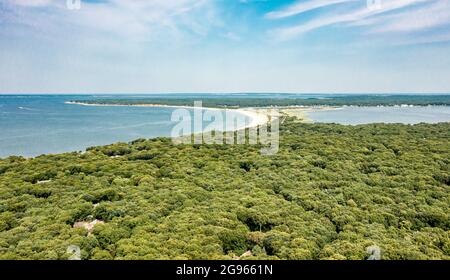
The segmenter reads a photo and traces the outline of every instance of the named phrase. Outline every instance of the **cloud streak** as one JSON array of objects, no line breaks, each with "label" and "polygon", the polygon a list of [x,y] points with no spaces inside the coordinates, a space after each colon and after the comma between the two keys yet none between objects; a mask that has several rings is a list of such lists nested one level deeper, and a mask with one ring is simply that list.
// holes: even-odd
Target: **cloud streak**
[{"label": "cloud streak", "polygon": [[[8,20],[10,25],[15,26],[22,24],[36,27],[53,25],[55,30],[59,26],[61,30],[74,29],[89,33],[101,32],[127,39],[150,40],[154,34],[163,30],[169,34],[179,34],[181,29],[203,35],[211,22],[211,17],[207,18],[210,1],[206,0],[156,0],[150,1],[138,0],[134,1],[116,0],[93,2],[82,1],[81,10],[71,10],[66,7],[66,1],[40,0],[7,0],[4,7],[11,16],[0,16]],[[50,17],[42,16],[49,13]]]},{"label": "cloud streak", "polygon": [[29,7],[38,7],[47,6],[51,4],[55,1],[51,0],[8,0],[5,2],[8,2],[15,5]]},{"label": "cloud streak", "polygon": [[[366,0],[225,0],[82,0],[81,10],[67,9],[65,0],[0,0],[0,92],[96,92],[101,93],[124,92],[253,92],[257,91],[312,92],[405,92],[413,91],[446,92],[450,90],[449,46],[450,36],[450,0],[380,0],[381,6],[366,4]],[[301,36],[308,33],[312,36]]]},{"label": "cloud streak", "polygon": [[297,15],[303,13],[320,8],[343,3],[348,2],[353,2],[359,0],[314,0],[312,1],[300,1],[288,7],[281,10],[277,11],[270,12],[265,15],[266,18],[271,19],[279,19]]},{"label": "cloud streak", "polygon": [[[376,28],[378,32],[399,31],[406,31],[417,30],[426,27],[433,27],[448,22],[448,0],[441,0],[437,1],[431,0],[381,0],[380,6],[367,6],[354,10],[338,14],[330,13],[321,15],[310,21],[292,26],[275,29],[270,32],[280,40],[286,40],[294,38],[299,35],[324,27],[346,23],[349,26],[368,26],[372,27],[375,25],[381,26]],[[402,13],[396,16],[396,12],[419,5],[416,9],[414,15],[409,14],[409,10]],[[379,17],[385,14],[389,14],[389,24],[386,24],[382,19],[378,20],[374,17]],[[431,8],[423,4],[434,4],[436,5]],[[316,1],[305,2],[308,3],[315,3]],[[435,16],[437,12],[439,15]]]},{"label": "cloud streak", "polygon": [[428,6],[418,8],[392,15],[380,17],[376,18],[372,23],[373,31],[378,33],[395,32],[414,32],[449,25],[450,23],[450,0],[441,0]]}]

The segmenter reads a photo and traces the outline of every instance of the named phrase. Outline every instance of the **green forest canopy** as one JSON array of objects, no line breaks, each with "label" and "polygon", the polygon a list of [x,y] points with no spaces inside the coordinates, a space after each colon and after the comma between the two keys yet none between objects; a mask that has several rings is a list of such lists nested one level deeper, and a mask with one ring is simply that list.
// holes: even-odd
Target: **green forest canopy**
[{"label": "green forest canopy", "polygon": [[[90,148],[84,153],[45,155],[31,159],[11,157],[0,161],[0,259],[67,259],[66,249],[70,245],[80,246],[82,259],[230,259],[250,250],[252,255],[246,259],[368,259],[367,247],[375,245],[381,249],[382,259],[450,259],[450,194],[450,123],[409,125],[393,124],[373,124],[354,126],[331,124],[299,124],[288,118],[281,126],[280,152],[273,156],[261,156],[259,146],[237,145],[173,145],[169,138],[159,138]],[[106,223],[95,226],[92,234],[81,228],[73,228],[74,222],[98,219]]]}]

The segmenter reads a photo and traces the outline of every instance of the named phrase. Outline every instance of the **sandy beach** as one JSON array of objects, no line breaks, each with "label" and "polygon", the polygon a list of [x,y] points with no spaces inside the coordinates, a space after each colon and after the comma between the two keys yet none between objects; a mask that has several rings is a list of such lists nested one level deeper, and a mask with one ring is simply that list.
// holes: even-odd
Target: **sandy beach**
[{"label": "sandy beach", "polygon": [[[230,111],[235,111],[249,118],[250,122],[245,125],[246,126],[236,128],[239,130],[242,129],[256,127],[265,124],[269,121],[271,117],[278,117],[278,115],[271,113],[270,109],[243,108],[237,109],[224,109],[220,108],[200,107],[205,110]],[[128,105],[116,104],[95,104],[69,101],[64,104],[87,106],[92,106],[115,107],[155,107],[189,109],[194,109],[199,107],[189,106],[165,105],[163,104],[132,104]]]},{"label": "sandy beach", "polygon": [[295,117],[299,122],[304,123],[311,123],[314,121],[308,117],[308,113],[320,111],[324,111],[337,110],[341,108],[339,107],[324,106],[316,107],[289,106],[289,107],[258,108],[249,108],[235,109],[238,111],[249,116],[255,122],[248,126],[252,127],[268,122],[271,118],[290,117]]},{"label": "sandy beach", "polygon": [[280,108],[280,111],[283,115],[297,118],[299,122],[306,123],[311,123],[314,121],[313,120],[309,118],[308,113],[320,111],[326,111],[337,110],[341,108],[341,107],[322,106],[318,107],[317,106],[311,107],[305,107],[294,106],[290,107]]},{"label": "sandy beach", "polygon": [[[313,122],[313,120],[308,117],[308,113],[319,111],[336,110],[341,109],[341,107],[323,106],[289,106],[285,107],[253,107],[234,109],[200,107],[206,110],[216,110],[223,111],[232,110],[244,115],[250,119],[250,123],[248,123],[244,126],[237,129],[250,128],[265,124],[273,118],[279,118],[282,116],[294,117],[298,119],[298,122],[307,123]],[[194,106],[181,106],[175,105],[153,104],[98,104],[78,102],[69,101],[64,104],[80,105],[83,106],[94,106],[117,107],[156,107],[173,108],[194,109]]]},{"label": "sandy beach", "polygon": [[257,126],[265,124],[270,121],[269,120],[269,115],[263,112],[254,109],[248,108],[244,109],[232,109],[248,117],[251,121],[245,128],[257,127]]}]

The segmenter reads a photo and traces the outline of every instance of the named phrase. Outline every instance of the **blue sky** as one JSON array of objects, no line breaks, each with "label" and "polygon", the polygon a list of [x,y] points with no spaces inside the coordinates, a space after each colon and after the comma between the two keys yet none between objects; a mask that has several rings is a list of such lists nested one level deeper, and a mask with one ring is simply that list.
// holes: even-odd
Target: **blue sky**
[{"label": "blue sky", "polygon": [[81,9],[69,9],[65,0],[0,0],[0,93],[151,93],[174,92],[286,92],[309,93],[450,93],[450,0],[194,0],[81,0]]}]

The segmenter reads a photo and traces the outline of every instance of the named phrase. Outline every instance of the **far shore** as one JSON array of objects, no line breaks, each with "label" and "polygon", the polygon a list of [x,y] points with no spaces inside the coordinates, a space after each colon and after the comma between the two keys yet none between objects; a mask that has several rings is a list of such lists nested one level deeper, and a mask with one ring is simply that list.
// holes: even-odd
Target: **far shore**
[{"label": "far shore", "polygon": [[[250,123],[244,127],[239,128],[239,129],[255,127],[267,123],[272,118],[278,118],[281,116],[287,116],[296,117],[300,122],[309,123],[313,121],[308,118],[307,114],[314,111],[331,110],[337,110],[343,108],[336,106],[309,106],[293,105],[291,106],[282,106],[260,107],[225,108],[211,107],[201,107],[202,109],[211,110],[234,110],[250,118]],[[178,105],[156,104],[109,104],[91,103],[71,101],[67,101],[65,104],[79,105],[83,106],[120,107],[155,107],[172,108],[195,109],[195,106]],[[277,109],[277,112],[272,111]]]}]

